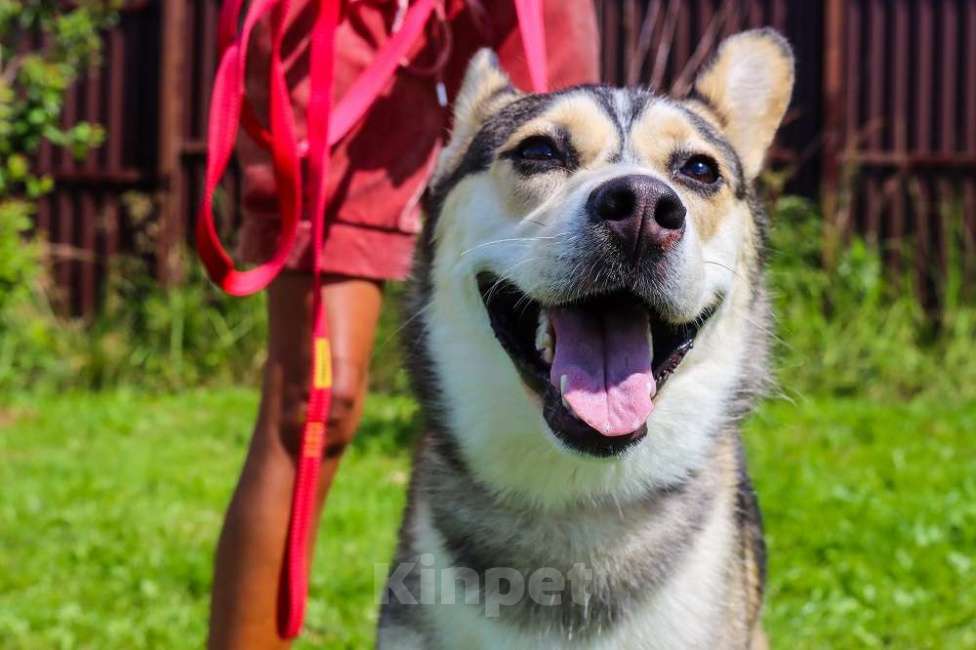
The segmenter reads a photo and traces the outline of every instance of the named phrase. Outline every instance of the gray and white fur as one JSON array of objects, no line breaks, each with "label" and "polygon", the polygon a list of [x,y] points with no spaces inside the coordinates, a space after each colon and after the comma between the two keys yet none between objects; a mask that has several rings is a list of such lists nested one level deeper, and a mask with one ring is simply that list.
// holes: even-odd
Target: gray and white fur
[{"label": "gray and white fur", "polygon": [[[454,129],[427,194],[425,227],[418,244],[404,339],[413,385],[422,406],[426,431],[416,454],[402,528],[381,611],[377,644],[380,649],[610,649],[757,648],[766,645],[759,622],[765,571],[765,554],[759,510],[745,464],[738,426],[766,385],[770,311],[762,275],[766,220],[753,186],[791,95],[794,62],[787,42],[769,29],[731,36],[699,77],[689,98],[677,100],[647,90],[584,86],[545,95],[524,94],[514,89],[489,52],[479,53],[471,63],[455,109]],[[494,331],[479,281],[486,273],[523,291],[526,300],[547,306],[622,287],[670,323],[697,323],[694,345],[657,393],[645,433],[617,452],[594,455],[566,445],[543,416],[542,402]],[[650,262],[628,266],[586,217],[587,199],[603,183],[624,176],[647,176],[677,194],[688,216],[679,242]],[[527,167],[511,155],[527,138],[542,135],[561,147],[559,169]],[[529,580],[536,574],[552,578],[540,592],[511,597],[511,584],[491,579],[499,568]],[[682,170],[695,155],[714,163],[721,178],[713,183],[691,182]],[[453,598],[439,591],[446,581],[458,586]]]}]

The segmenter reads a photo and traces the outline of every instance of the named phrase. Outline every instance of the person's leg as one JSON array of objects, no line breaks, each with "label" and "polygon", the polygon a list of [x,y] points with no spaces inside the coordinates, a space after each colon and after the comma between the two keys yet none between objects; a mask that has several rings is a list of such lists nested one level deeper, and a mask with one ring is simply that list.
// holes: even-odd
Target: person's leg
[{"label": "person's leg", "polygon": [[[285,273],[269,288],[269,346],[259,414],[244,467],[226,515],[217,549],[208,646],[212,649],[260,649],[285,648],[289,645],[276,637],[277,592],[287,527],[294,470],[307,393],[311,299],[311,277],[304,273]],[[375,281],[357,279],[330,279],[323,290],[329,319],[333,353],[333,394],[321,477],[320,508],[346,445],[352,440],[360,416],[367,380],[367,369],[381,304],[382,286]]]}]

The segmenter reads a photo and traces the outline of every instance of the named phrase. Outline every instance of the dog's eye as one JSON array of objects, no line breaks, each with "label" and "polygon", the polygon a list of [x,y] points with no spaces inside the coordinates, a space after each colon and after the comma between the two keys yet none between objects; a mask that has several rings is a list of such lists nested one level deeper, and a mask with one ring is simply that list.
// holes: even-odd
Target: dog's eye
[{"label": "dog's eye", "polygon": [[541,162],[555,160],[559,158],[559,151],[554,141],[550,138],[546,136],[531,136],[522,141],[516,148],[516,155],[520,158],[524,160]]},{"label": "dog's eye", "polygon": [[699,182],[706,184],[714,184],[719,178],[719,172],[717,163],[709,157],[701,155],[697,155],[688,159],[679,170],[682,175]]}]

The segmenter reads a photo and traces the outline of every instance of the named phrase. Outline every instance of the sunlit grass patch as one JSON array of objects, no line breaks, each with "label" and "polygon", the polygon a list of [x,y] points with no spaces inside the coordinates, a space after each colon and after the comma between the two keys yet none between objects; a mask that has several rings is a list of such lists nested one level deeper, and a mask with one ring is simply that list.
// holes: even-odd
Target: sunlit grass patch
[{"label": "sunlit grass patch", "polygon": [[[254,390],[221,389],[166,395],[122,391],[17,400],[4,408],[0,424],[0,644],[4,648],[184,648],[201,646],[205,633],[212,554],[223,512],[241,464],[256,405]],[[751,468],[765,515],[770,553],[770,578],[764,621],[776,648],[976,648],[976,448],[976,405],[951,400],[898,403],[824,398],[767,404],[746,428]],[[407,398],[372,397],[360,437],[346,458],[330,500],[315,564],[305,637],[296,648],[372,648],[376,609],[376,570],[392,557],[409,468],[409,442],[416,429],[416,406]]]}]

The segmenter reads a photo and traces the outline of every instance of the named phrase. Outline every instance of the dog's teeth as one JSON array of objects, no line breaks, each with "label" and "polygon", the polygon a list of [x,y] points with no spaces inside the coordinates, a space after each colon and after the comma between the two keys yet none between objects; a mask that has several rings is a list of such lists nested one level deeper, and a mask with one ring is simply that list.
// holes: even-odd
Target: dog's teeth
[{"label": "dog's teeth", "polygon": [[551,364],[554,357],[554,347],[550,324],[545,309],[540,312],[535,341],[535,347],[540,353],[544,361]]},{"label": "dog's teeth", "polygon": [[648,349],[650,353],[650,362],[653,363],[653,338],[652,329],[648,326],[647,337],[648,345]]},{"label": "dog's teeth", "polygon": [[543,359],[547,364],[552,364],[554,357],[551,341],[551,339],[546,346],[540,351]]},{"label": "dog's teeth", "polygon": [[562,404],[566,409],[572,413],[573,411],[565,396],[566,391],[568,386],[568,375],[564,374],[560,376],[560,388],[561,400]]}]

